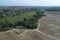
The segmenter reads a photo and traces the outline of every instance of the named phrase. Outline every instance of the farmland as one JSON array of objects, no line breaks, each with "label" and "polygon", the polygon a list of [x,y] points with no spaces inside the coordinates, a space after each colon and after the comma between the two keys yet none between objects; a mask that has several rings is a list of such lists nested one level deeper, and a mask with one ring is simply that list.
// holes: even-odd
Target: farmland
[{"label": "farmland", "polygon": [[45,33],[53,36],[57,38],[60,38],[60,11],[46,11],[44,14],[46,15],[43,20],[41,20],[40,24],[41,22],[40,27],[40,31],[44,32]]}]

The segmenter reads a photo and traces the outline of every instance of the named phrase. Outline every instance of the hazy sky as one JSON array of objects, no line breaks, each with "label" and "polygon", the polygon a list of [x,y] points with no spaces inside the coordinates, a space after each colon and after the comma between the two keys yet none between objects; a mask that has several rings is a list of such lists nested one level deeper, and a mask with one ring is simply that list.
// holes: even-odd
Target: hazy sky
[{"label": "hazy sky", "polygon": [[60,6],[60,0],[0,0],[0,6]]}]

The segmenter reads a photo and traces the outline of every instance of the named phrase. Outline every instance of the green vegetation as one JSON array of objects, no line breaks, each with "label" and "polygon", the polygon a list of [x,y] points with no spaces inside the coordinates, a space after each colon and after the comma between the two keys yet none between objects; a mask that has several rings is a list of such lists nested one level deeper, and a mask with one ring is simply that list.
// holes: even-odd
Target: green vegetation
[{"label": "green vegetation", "polygon": [[2,21],[6,20],[9,20],[11,22],[20,21],[18,20],[23,20],[25,18],[29,19],[33,17],[34,14],[35,16],[35,12],[34,11],[32,12],[27,12],[23,14],[14,16],[12,17],[6,17],[2,19],[0,19],[0,21],[4,20]]},{"label": "green vegetation", "polygon": [[[2,14],[2,15],[0,15],[0,31],[6,31],[14,28],[18,28],[21,29],[21,28],[26,28],[26,29],[35,29],[37,27],[37,22],[39,18],[40,18],[45,15],[43,14],[45,12],[41,10],[28,10],[26,11],[26,9],[23,9],[23,10],[21,9],[21,10],[19,9],[19,10],[16,10],[14,9],[14,11],[12,12],[12,14],[8,14],[9,12],[11,12],[11,9],[8,10],[7,9],[5,10],[4,8],[3,11],[0,14]],[[15,12],[15,14],[13,14],[13,12]],[[3,12],[5,12],[4,14]],[[8,12],[7,14],[6,12]],[[16,11],[18,11],[16,12]],[[20,10],[20,11],[19,10]],[[21,10],[22,10],[22,11]],[[25,11],[24,11],[25,10]],[[3,13],[3,14],[2,13]]]}]

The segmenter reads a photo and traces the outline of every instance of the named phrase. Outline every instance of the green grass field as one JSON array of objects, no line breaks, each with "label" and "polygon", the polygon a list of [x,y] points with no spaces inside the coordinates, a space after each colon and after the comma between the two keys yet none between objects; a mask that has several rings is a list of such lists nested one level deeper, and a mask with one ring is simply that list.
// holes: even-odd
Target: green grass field
[{"label": "green grass field", "polygon": [[27,12],[23,14],[14,16],[15,17],[9,17],[1,19],[0,18],[0,22],[6,20],[10,21],[11,22],[15,22],[20,20],[24,20],[22,19],[27,18],[28,19],[33,17],[34,14],[35,16],[35,11],[31,11],[33,12]]}]

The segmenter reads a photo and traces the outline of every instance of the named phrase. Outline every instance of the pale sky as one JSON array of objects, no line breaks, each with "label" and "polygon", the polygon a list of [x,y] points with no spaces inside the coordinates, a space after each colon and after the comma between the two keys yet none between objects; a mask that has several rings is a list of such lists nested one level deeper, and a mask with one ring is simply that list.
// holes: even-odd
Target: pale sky
[{"label": "pale sky", "polygon": [[0,0],[0,6],[60,6],[60,0]]}]

